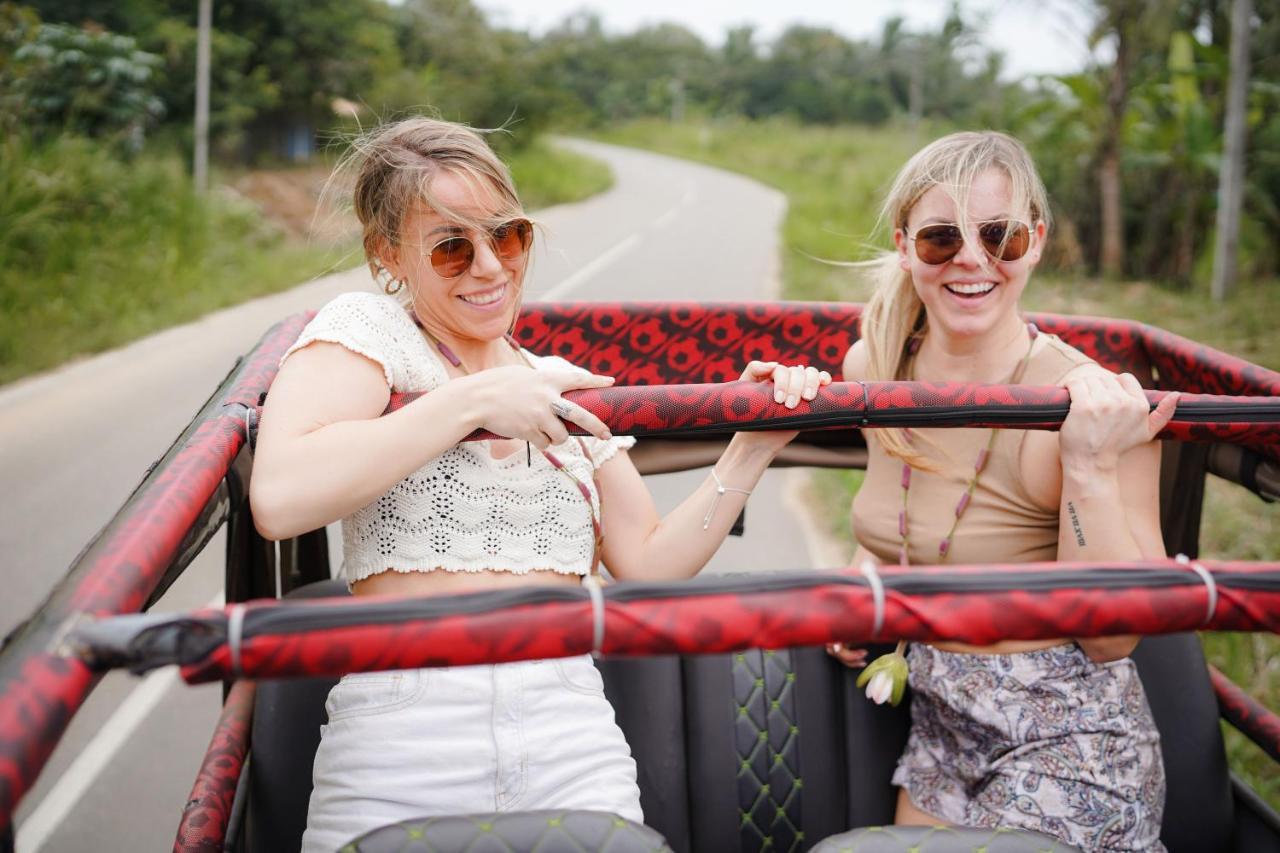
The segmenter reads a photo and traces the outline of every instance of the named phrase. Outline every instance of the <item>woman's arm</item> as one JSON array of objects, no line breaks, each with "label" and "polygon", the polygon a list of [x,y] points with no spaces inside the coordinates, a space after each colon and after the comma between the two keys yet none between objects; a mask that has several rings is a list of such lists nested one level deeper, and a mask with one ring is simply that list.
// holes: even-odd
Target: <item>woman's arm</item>
[{"label": "woman's arm", "polygon": [[[1167,399],[1151,412],[1137,380],[1127,374],[1119,378],[1094,366],[1076,371],[1066,382],[1072,398],[1071,411],[1058,437],[1061,480],[1058,557],[1059,561],[1126,561],[1166,557],[1159,524],[1159,490],[1160,444],[1152,440],[1172,416],[1177,397]],[[1128,656],[1141,637],[1135,636],[1078,639],[1080,645],[1093,661],[1102,662]]]},{"label": "woman's arm", "polygon": [[[645,483],[626,454],[620,453],[599,468],[598,479],[604,516],[604,561],[615,578],[631,580],[669,580],[690,578],[704,566],[723,541],[749,496],[737,490],[751,491],[780,449],[796,435],[788,431],[738,433],[699,487],[665,517],[659,517]],[[791,408],[815,397],[819,387],[828,383],[831,377],[812,368],[789,368],[752,362],[743,378],[774,379],[776,400]],[[728,490],[718,494],[716,478]]]},{"label": "woman's arm", "polygon": [[[257,530],[268,539],[289,538],[337,520],[374,501],[378,496],[480,427],[544,447],[563,438],[564,428],[549,406],[567,388],[604,387],[613,381],[581,371],[532,371],[525,367],[502,367],[455,379],[393,413],[382,417],[390,395],[381,365],[336,344],[317,341],[293,353],[279,370],[263,410],[250,485],[250,500]],[[572,418],[599,438],[607,436],[607,428],[587,411],[577,406]]]},{"label": "woman's arm", "polygon": [[[859,646],[852,646],[842,642],[836,642],[827,644],[826,651],[847,667],[858,668],[866,665],[867,648]],[[859,544],[856,548],[850,564],[856,569],[860,568],[865,563],[869,561],[877,565],[882,565],[880,561],[864,547]]]}]

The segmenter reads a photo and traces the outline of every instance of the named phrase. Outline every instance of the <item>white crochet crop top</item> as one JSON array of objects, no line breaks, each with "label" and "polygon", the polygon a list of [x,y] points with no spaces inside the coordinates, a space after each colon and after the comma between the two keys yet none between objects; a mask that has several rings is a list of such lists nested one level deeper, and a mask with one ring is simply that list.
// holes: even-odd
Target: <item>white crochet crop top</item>
[{"label": "white crochet crop top", "polygon": [[[524,451],[497,460],[491,456],[488,441],[462,442],[405,478],[373,502],[343,519],[344,572],[348,585],[386,570],[409,572],[439,569],[455,572],[492,570],[519,573],[545,569],[565,574],[585,575],[590,571],[594,545],[590,511],[578,487],[537,452],[528,464]],[[392,392],[430,391],[450,379],[439,356],[396,299],[375,293],[350,293],[341,295],[323,307],[281,359],[316,340],[336,343],[381,365]],[[574,437],[550,449],[590,490],[597,513],[600,502],[593,483],[593,468],[635,443],[634,437],[616,437],[606,442],[587,436],[583,442],[593,459],[585,458],[582,447]],[[564,359],[527,354],[536,368],[571,366]]]}]

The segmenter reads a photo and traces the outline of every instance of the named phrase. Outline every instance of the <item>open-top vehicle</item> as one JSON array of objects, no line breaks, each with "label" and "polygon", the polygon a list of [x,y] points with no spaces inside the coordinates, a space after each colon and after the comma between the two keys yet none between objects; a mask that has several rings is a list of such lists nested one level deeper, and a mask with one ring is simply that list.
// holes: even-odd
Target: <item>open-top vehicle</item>
[{"label": "open-top vehicle", "polygon": [[[388,603],[353,601],[332,575],[324,529],[277,545],[256,533],[247,500],[255,417],[282,354],[308,319],[300,315],[281,322],[245,357],[0,657],[0,802],[11,839],[13,812],[105,667],[180,664],[188,681],[225,680],[226,703],[178,831],[175,850],[296,850],[302,832],[326,694],[340,673],[600,653],[605,686],[638,763],[646,827],[588,812],[439,817],[387,827],[351,843],[357,850],[1070,850],[1027,832],[889,827],[896,797],[888,779],[907,735],[907,708],[871,705],[820,645],[828,641],[960,640],[1148,633],[1135,655],[1162,739],[1169,788],[1161,838],[1171,852],[1280,850],[1280,816],[1228,771],[1218,721],[1222,714],[1280,762],[1280,721],[1206,666],[1194,629],[1280,631],[1280,565],[1196,560],[1205,473],[1228,478],[1268,500],[1280,497],[1280,374],[1143,324],[1034,314],[1028,318],[1110,368],[1134,373],[1151,392],[1185,391],[1165,438],[1160,515],[1167,551],[1185,559],[1131,565],[1029,564],[709,576],[687,583],[506,591]],[[620,434],[637,434],[667,469],[710,464],[721,441],[736,429],[802,428],[803,436],[782,458],[792,464],[860,467],[866,460],[859,427],[911,425],[1053,428],[1065,417],[1068,400],[1061,388],[839,382],[840,358],[857,337],[857,305],[806,303],[560,303],[526,306],[516,333],[522,345],[618,377],[617,387],[572,395]],[[159,598],[222,524],[227,523],[226,608],[178,616],[134,616]],[[838,379],[812,406],[786,411],[757,387],[730,382],[747,359],[813,363]]]}]

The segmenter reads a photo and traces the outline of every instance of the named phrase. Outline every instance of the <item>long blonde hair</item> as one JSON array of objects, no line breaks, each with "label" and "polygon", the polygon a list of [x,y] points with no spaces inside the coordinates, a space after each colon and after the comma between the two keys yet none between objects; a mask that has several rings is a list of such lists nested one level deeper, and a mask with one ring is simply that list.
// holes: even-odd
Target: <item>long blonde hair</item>
[{"label": "long blonde hair", "polygon": [[[1017,139],[997,131],[954,133],[934,141],[915,154],[900,171],[887,196],[881,212],[881,221],[890,225],[892,231],[905,230],[912,209],[928,191],[942,185],[954,200],[963,232],[970,233],[967,218],[968,195],[976,177],[994,167],[1010,178],[1012,211],[1028,210],[1033,230],[1040,221],[1048,228],[1050,217],[1045,188],[1027,150]],[[910,341],[922,339],[927,330],[927,315],[913,285],[911,273],[900,268],[897,252],[888,252],[865,265],[875,288],[861,315],[860,334],[867,351],[867,380],[889,381],[903,378]],[[920,467],[931,467],[899,429],[875,430],[877,439],[888,454]]]}]

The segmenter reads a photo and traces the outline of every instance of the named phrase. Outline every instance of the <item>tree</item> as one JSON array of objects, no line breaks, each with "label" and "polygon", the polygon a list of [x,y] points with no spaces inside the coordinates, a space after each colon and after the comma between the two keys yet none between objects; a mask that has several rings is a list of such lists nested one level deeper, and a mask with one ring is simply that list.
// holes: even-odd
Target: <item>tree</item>
[{"label": "tree", "polygon": [[1104,42],[1109,43],[1114,54],[1110,66],[1106,69],[1107,83],[1104,119],[1100,132],[1097,170],[1099,187],[1101,240],[1099,267],[1103,276],[1114,277],[1122,276],[1125,266],[1125,229],[1122,173],[1123,137],[1130,96],[1140,69],[1141,58],[1153,55],[1164,56],[1173,17],[1171,6],[1177,0],[1094,0],[1095,23],[1089,41],[1093,48]]},{"label": "tree", "polygon": [[1224,156],[1218,195],[1217,239],[1211,293],[1216,302],[1223,300],[1234,286],[1241,208],[1243,199],[1246,120],[1245,112],[1249,73],[1249,36],[1252,14],[1252,0],[1233,0],[1231,36],[1230,78],[1224,135]]}]

